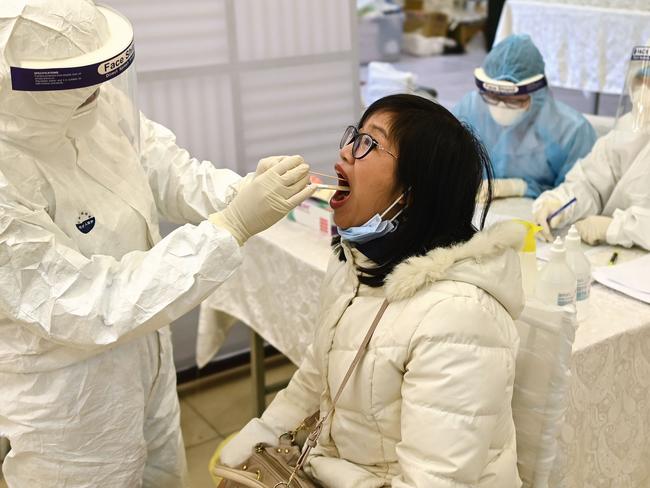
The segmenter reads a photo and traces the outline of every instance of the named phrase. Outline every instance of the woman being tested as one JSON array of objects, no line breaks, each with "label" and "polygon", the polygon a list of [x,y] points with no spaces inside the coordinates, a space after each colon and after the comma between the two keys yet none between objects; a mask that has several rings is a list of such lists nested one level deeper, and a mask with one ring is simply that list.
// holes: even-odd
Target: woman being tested
[{"label": "woman being tested", "polygon": [[488,151],[493,165],[495,178],[493,196],[497,198],[526,196],[534,198],[544,191],[560,184],[575,162],[590,151],[596,139],[595,131],[586,119],[577,111],[553,98],[544,75],[545,64],[540,52],[527,35],[511,35],[495,46],[487,56],[482,67],[475,70],[475,80],[478,90],[467,94],[453,109],[455,115],[472,126]]},{"label": "woman being tested", "polygon": [[[176,488],[186,485],[186,470],[169,328],[167,324],[194,308],[232,274],[241,261],[240,247],[247,238],[273,224],[309,194],[307,165],[298,157],[263,160],[257,174],[242,179],[230,170],[216,170],[210,162],[198,162],[177,146],[172,132],[140,115],[130,96],[134,93],[133,34],[130,23],[116,11],[96,6],[89,0],[0,1],[0,435],[9,438],[12,447],[2,467],[9,488],[135,487]],[[170,221],[184,225],[161,240],[158,227],[158,214]]]},{"label": "woman being tested", "polygon": [[221,452],[221,462],[233,467],[245,461],[258,441],[275,444],[279,435],[297,427],[303,419],[319,409],[323,416],[332,406],[333,397],[367,332],[385,300],[389,303],[371,338],[367,351],[356,367],[308,460],[307,473],[320,485],[331,488],[382,487],[449,487],[470,486],[512,488],[520,486],[511,403],[518,338],[513,320],[524,307],[517,252],[524,232],[520,225],[509,222],[479,233],[472,225],[476,197],[484,174],[491,175],[488,156],[469,130],[440,105],[414,95],[393,95],[371,104],[357,126],[345,129],[336,170],[349,187],[349,192],[338,191],[330,201],[339,231],[322,289],[320,319],[314,340],[288,387],[277,396],[260,419],[253,419]]}]

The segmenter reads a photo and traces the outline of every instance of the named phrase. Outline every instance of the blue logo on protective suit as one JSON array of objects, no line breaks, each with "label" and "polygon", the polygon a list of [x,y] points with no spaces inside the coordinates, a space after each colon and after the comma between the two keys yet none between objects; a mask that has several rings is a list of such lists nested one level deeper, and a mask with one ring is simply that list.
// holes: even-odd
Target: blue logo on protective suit
[{"label": "blue logo on protective suit", "polygon": [[94,216],[87,212],[82,211],[79,216],[76,226],[81,233],[86,234],[90,232],[94,228],[96,220]]}]

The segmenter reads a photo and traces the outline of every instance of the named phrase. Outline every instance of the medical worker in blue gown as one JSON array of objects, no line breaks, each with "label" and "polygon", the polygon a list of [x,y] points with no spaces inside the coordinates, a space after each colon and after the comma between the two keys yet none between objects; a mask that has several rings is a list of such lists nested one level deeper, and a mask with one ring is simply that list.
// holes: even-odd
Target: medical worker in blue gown
[{"label": "medical worker in blue gown", "polygon": [[589,122],[577,111],[554,99],[548,87],[544,73],[545,63],[539,51],[527,35],[512,35],[495,46],[487,56],[482,68],[477,68],[474,72],[477,90],[465,95],[453,110],[455,115],[472,126],[487,148],[493,164],[495,180],[493,196],[500,198],[524,196],[536,197],[544,191],[560,184],[576,161],[589,153],[596,140],[596,134]]}]

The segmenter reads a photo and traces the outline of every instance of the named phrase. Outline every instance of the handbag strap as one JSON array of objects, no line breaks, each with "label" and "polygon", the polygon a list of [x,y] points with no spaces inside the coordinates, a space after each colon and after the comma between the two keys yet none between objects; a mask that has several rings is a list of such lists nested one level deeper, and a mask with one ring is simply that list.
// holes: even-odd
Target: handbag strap
[{"label": "handbag strap", "polygon": [[332,406],[324,418],[325,419],[329,418],[335,409],[336,404],[340,397],[352,374],[365,354],[368,345],[380,320],[389,304],[387,300],[384,300],[381,307],[369,329],[354,358],[348,369],[348,370],[332,402]]},{"label": "handbag strap", "polygon": [[320,419],[306,441],[306,446],[303,450],[299,458],[291,476],[287,484],[289,486],[295,475],[303,466],[311,449],[316,445],[322,431],[323,424],[328,420],[335,410],[336,404],[349,380],[365,353],[376,328],[389,304],[388,300],[384,300],[380,309],[374,319],[353,360],[350,365],[344,378],[336,394],[333,398],[332,405],[327,414]]}]

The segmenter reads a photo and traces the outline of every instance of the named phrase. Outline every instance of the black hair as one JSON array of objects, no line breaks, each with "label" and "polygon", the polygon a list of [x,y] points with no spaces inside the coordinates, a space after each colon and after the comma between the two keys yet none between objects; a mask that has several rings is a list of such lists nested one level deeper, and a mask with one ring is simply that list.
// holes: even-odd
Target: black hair
[{"label": "black hair", "polygon": [[[479,223],[482,230],[491,203],[493,173],[489,157],[484,147],[468,126],[462,123],[440,104],[416,95],[399,94],[381,98],[368,107],[359,122],[359,128],[374,114],[385,113],[390,116],[389,138],[395,146],[397,154],[396,179],[398,184],[405,189],[409,189],[406,197],[408,205],[398,219],[398,229],[384,237],[357,247],[376,263],[378,267],[360,269],[360,282],[375,287],[382,286],[387,275],[402,261],[413,256],[423,255],[436,248],[467,242],[477,231],[472,222],[475,212],[477,195],[484,180],[487,186],[487,197]],[[339,254],[339,259],[345,260],[339,237],[334,237],[333,245]]]}]

